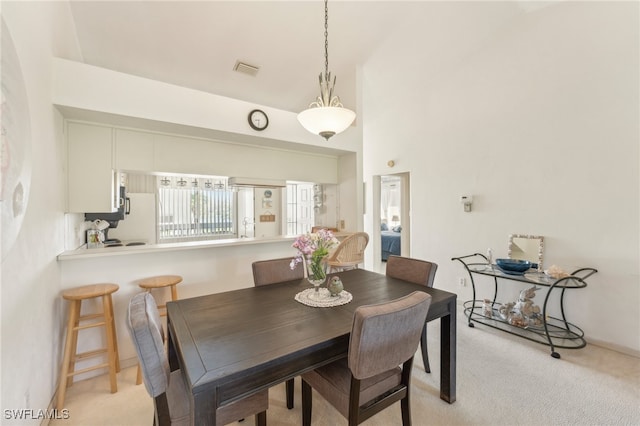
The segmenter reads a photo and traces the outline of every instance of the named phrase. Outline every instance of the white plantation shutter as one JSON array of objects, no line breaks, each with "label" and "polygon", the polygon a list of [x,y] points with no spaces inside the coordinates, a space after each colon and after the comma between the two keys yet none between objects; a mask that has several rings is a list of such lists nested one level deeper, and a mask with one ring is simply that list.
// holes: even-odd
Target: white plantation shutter
[{"label": "white plantation shutter", "polygon": [[198,178],[180,177],[158,177],[158,234],[160,243],[192,241],[215,239],[236,238],[235,212],[236,208],[235,192],[227,186],[227,177]]}]

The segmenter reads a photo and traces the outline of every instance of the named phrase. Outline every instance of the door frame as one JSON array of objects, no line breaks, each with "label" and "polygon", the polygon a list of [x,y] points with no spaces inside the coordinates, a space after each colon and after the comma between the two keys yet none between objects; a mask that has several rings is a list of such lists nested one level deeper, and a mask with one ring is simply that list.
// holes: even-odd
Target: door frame
[{"label": "door frame", "polygon": [[380,206],[381,200],[382,176],[396,176],[400,178],[401,190],[400,194],[401,198],[401,209],[400,214],[402,230],[401,231],[401,256],[406,257],[411,257],[411,225],[410,172],[402,172],[400,173],[387,173],[383,175],[377,175],[373,176],[373,227],[373,236],[376,240],[372,246],[374,250],[373,256],[374,256],[373,266],[375,271],[383,271],[383,267],[381,257],[381,245],[380,241],[381,237],[380,231],[381,221]]}]

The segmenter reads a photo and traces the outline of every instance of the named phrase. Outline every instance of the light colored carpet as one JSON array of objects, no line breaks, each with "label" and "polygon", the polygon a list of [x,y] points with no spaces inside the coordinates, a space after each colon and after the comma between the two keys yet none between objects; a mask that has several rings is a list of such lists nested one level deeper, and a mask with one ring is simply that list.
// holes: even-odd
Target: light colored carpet
[{"label": "light colored carpet", "polygon": [[[528,341],[479,325],[474,329],[468,328],[463,315],[458,315],[458,340],[457,401],[450,405],[439,399],[439,326],[437,322],[429,325],[429,350],[432,374],[425,374],[419,353],[415,358],[412,385],[412,417],[415,425],[640,425],[640,359],[591,345],[579,350],[560,349],[561,360],[551,358],[548,347]],[[119,391],[110,395],[107,375],[77,383],[69,389],[66,405],[70,415],[70,419],[51,421],[53,426],[152,425],[153,404],[143,385],[135,386],[136,367],[129,367],[119,374]],[[284,384],[270,389],[270,406],[267,416],[269,426],[295,426],[301,424],[300,380],[296,379],[295,409],[286,410]],[[318,395],[314,394],[313,426],[347,425],[346,421]],[[401,425],[400,409],[398,404],[378,414],[362,424],[372,426]],[[237,425],[251,426],[255,423],[252,417]]]}]

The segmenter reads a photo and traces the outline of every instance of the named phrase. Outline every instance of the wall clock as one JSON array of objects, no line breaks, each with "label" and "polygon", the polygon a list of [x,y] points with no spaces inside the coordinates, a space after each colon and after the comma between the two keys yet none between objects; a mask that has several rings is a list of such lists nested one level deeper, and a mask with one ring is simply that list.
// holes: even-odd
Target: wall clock
[{"label": "wall clock", "polygon": [[249,124],[254,130],[261,131],[267,128],[269,122],[268,117],[264,111],[256,109],[250,112],[248,116],[248,120]]}]

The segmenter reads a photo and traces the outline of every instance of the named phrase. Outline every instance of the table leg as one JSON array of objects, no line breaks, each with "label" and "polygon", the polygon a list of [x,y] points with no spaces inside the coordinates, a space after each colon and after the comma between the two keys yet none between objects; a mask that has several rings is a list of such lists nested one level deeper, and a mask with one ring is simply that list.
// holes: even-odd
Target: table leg
[{"label": "table leg", "polygon": [[170,371],[175,371],[180,368],[178,360],[176,351],[174,345],[171,332],[170,331],[170,323],[167,315],[167,346],[168,356]]},{"label": "table leg", "polygon": [[455,299],[449,302],[449,315],[441,317],[441,372],[440,395],[441,399],[451,404],[456,401],[456,308],[457,308]]},{"label": "table leg", "polygon": [[210,392],[203,392],[193,395],[194,409],[194,425],[216,425],[216,410],[217,392],[214,390]]}]

